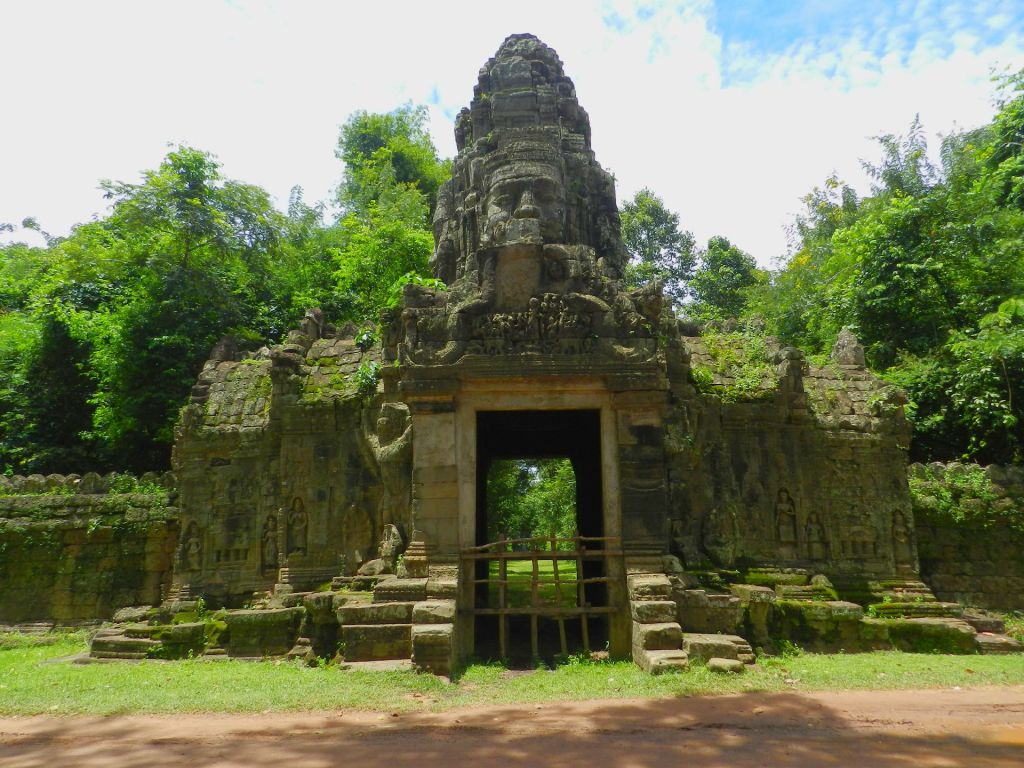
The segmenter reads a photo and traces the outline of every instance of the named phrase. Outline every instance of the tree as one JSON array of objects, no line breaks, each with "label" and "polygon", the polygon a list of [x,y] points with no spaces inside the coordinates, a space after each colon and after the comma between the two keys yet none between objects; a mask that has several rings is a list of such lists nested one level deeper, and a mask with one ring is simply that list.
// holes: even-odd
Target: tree
[{"label": "tree", "polygon": [[677,303],[681,302],[686,293],[686,283],[692,275],[695,261],[694,240],[691,232],[679,230],[679,216],[666,208],[661,198],[646,188],[637,192],[633,199],[625,202],[621,210],[622,236],[631,261],[626,266],[625,281],[631,288],[657,281],[665,283],[665,293]]},{"label": "tree", "polygon": [[690,290],[695,300],[689,309],[694,316],[705,319],[738,318],[744,310],[750,289],[766,278],[757,268],[754,258],[734,245],[725,237],[715,236],[710,239],[707,248],[700,254],[700,263],[690,283]]},{"label": "tree", "polygon": [[347,240],[344,246],[336,252],[336,266],[335,279],[341,318],[358,322],[375,321],[388,302],[392,286],[400,278],[409,273],[425,276],[429,274],[429,258],[433,248],[433,238],[430,232],[408,226],[402,222],[378,214],[373,206],[370,218],[365,222],[352,214],[344,220],[347,231]]},{"label": "tree", "polygon": [[345,175],[339,190],[339,203],[346,212],[369,216],[370,203],[376,203],[378,208],[402,209],[423,207],[422,220],[404,219],[409,222],[427,226],[427,217],[436,204],[439,186],[450,176],[450,163],[441,160],[426,127],[428,116],[425,106],[405,105],[385,114],[357,111],[342,126],[335,155],[345,163]]},{"label": "tree", "polygon": [[511,538],[548,537],[554,534],[562,539],[576,534],[576,489],[575,474],[569,459],[512,459],[493,462],[488,474],[487,497],[488,540],[495,541],[503,534]]}]

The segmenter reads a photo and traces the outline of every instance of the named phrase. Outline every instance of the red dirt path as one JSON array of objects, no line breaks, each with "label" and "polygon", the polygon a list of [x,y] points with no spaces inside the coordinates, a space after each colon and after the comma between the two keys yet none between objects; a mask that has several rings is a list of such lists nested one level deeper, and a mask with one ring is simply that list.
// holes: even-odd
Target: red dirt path
[{"label": "red dirt path", "polygon": [[759,694],[683,699],[614,700],[473,708],[434,714],[385,714],[352,712],[245,715],[206,715],[0,718],[0,766],[26,768],[54,766],[144,768],[185,765],[224,768],[317,768],[329,766],[473,766],[485,768],[580,766],[591,768],[758,766],[1024,766],[1024,686],[949,690]]}]

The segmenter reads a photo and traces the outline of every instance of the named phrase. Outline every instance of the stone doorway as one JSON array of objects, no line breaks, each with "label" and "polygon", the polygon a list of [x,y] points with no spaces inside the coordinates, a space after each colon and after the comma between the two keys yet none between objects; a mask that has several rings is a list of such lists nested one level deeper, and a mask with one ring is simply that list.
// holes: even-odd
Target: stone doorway
[{"label": "stone doorway", "polygon": [[[618,540],[604,538],[600,413],[596,410],[530,410],[526,411],[479,411],[476,415],[476,546],[463,552],[474,578],[474,654],[486,658],[505,658],[514,664],[530,663],[536,658],[550,658],[558,654],[604,648],[607,640],[609,607],[606,558],[618,555]],[[570,463],[575,480],[574,520],[563,525],[564,530],[498,531],[488,516],[489,479],[493,480],[492,465],[514,458],[527,468],[539,461],[562,460]]]}]

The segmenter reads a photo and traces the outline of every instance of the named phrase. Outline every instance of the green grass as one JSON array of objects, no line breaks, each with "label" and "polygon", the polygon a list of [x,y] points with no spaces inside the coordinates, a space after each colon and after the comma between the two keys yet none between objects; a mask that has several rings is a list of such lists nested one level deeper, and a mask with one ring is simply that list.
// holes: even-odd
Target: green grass
[{"label": "green grass", "polygon": [[[562,582],[559,601],[559,593],[554,582],[553,560],[538,560],[538,597],[542,605],[560,605],[564,607],[574,607],[577,603],[577,586],[573,583],[563,583],[575,581],[576,576],[576,562],[572,560],[562,560],[558,561],[559,578]],[[531,603],[531,587],[533,575],[532,562],[527,560],[511,560],[506,562],[506,575],[509,582],[506,597],[508,607],[528,607]],[[488,602],[490,607],[498,607],[498,585],[489,584]],[[489,565],[489,579],[498,580],[499,563],[492,561]]]},{"label": "green grass", "polygon": [[350,671],[334,667],[312,668],[281,661],[254,662],[201,660],[75,665],[58,659],[86,651],[86,638],[79,634],[45,638],[45,644],[15,636],[0,636],[0,714],[87,714],[203,712],[244,712],[355,709],[393,712],[444,709],[459,706],[605,698],[690,696],[758,691],[914,688],[1024,684],[1024,665],[1020,656],[963,656],[917,655],[888,652],[829,656],[810,654],[764,659],[741,675],[720,677],[697,665],[685,673],[650,677],[629,662],[594,662],[574,660],[554,669],[512,674],[498,665],[481,664],[470,666],[456,683],[448,683],[427,673]]}]

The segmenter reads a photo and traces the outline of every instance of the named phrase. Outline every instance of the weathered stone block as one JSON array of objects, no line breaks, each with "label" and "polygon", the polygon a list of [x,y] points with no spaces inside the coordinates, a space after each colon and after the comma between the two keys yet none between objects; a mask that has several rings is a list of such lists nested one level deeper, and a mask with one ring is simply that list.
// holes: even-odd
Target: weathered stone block
[{"label": "weathered stone block", "polygon": [[629,594],[631,600],[659,600],[668,599],[671,594],[671,584],[667,576],[663,574],[630,574],[627,578],[627,586]]},{"label": "weathered stone block", "polygon": [[257,657],[284,655],[294,646],[303,613],[302,608],[282,608],[278,609],[230,611],[225,618],[228,630],[228,654],[232,656]]},{"label": "weathered stone block", "polygon": [[667,622],[651,624],[643,624],[634,622],[632,626],[633,640],[633,647],[645,650],[677,650],[681,648],[682,635],[679,625],[673,622]]},{"label": "weathered stone block", "polygon": [[735,674],[744,672],[745,666],[741,661],[731,658],[722,658],[714,657],[707,660],[706,666],[709,671],[721,674]]},{"label": "weathered stone block", "polygon": [[409,578],[403,579],[395,578],[381,581],[374,586],[373,599],[375,603],[396,602],[417,602],[427,599],[427,578]]},{"label": "weathered stone block", "polygon": [[456,605],[454,600],[427,600],[415,604],[412,613],[412,621],[416,624],[444,624],[453,622],[456,614]]},{"label": "weathered stone block", "polygon": [[412,654],[414,664],[419,668],[439,675],[451,675],[453,660],[453,646],[454,628],[453,624],[423,624],[412,627]]},{"label": "weathered stone block", "polygon": [[682,671],[688,668],[689,662],[687,655],[684,651],[676,649],[654,650],[634,649],[633,656],[634,661],[643,671],[653,674]]},{"label": "weathered stone block", "polygon": [[379,624],[375,625],[341,625],[339,651],[346,661],[361,661],[411,658],[412,649],[411,642],[411,624]]},{"label": "weathered stone block", "polygon": [[671,601],[641,600],[632,600],[630,604],[632,618],[635,622],[644,623],[664,623],[676,621],[676,604]]},{"label": "weathered stone block", "polygon": [[707,661],[712,658],[739,659],[739,649],[730,636],[726,635],[699,633],[683,633],[682,638],[682,646],[692,660]]},{"label": "weathered stone block", "polygon": [[739,599],[741,604],[745,606],[751,603],[774,603],[776,599],[776,593],[771,587],[747,584],[734,584],[730,586],[730,592]]}]

